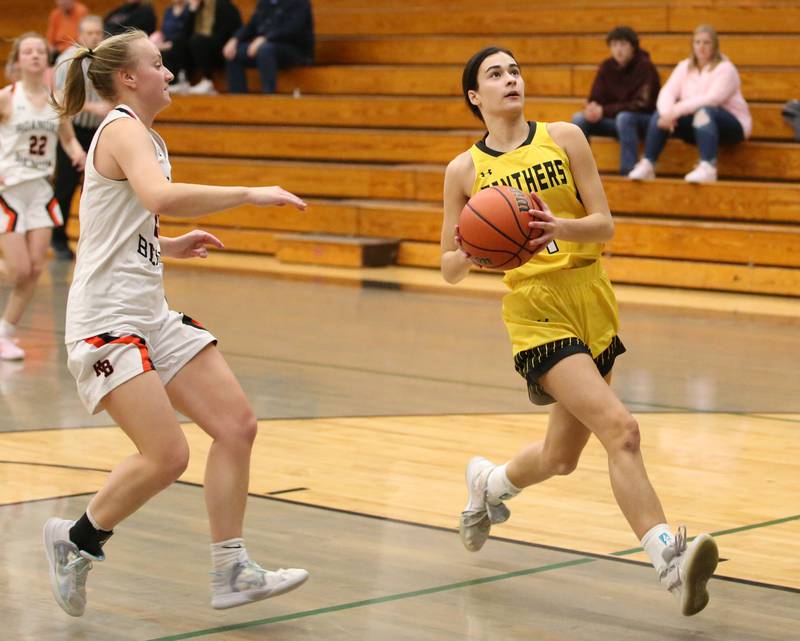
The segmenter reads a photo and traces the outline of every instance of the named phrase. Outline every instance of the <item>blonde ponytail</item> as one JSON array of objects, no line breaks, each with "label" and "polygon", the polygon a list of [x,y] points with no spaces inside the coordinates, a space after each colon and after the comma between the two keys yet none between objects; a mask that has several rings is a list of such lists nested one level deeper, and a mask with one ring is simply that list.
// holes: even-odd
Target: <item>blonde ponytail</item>
[{"label": "blonde ponytail", "polygon": [[62,116],[71,116],[82,110],[86,97],[86,83],[83,71],[84,60],[89,59],[86,75],[99,96],[110,103],[117,103],[117,90],[114,84],[115,73],[120,70],[132,68],[136,63],[132,47],[134,42],[147,36],[143,31],[132,29],[102,41],[94,50],[80,47],[72,59],[63,64],[69,64],[62,99],[53,98],[53,105]]},{"label": "blonde ponytail", "polygon": [[86,84],[83,69],[83,60],[93,58],[93,51],[81,46],[71,58],[60,63],[68,65],[61,104],[54,95],[51,100],[54,107],[62,117],[70,117],[80,112],[83,108],[86,98]]}]

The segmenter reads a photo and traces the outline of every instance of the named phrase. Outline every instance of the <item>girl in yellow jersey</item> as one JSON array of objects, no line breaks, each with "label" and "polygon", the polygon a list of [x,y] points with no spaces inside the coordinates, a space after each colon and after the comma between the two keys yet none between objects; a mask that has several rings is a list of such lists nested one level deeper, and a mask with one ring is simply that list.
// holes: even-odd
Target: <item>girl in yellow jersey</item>
[{"label": "girl in yellow jersey", "polygon": [[714,538],[704,533],[687,545],[685,526],[672,533],[658,498],[648,478],[641,453],[638,423],[608,385],[614,360],[626,350],[618,337],[617,306],[613,291],[599,260],[603,243],[611,239],[614,227],[604,191],[590,148],[580,129],[569,123],[526,122],[524,115],[524,82],[514,56],[507,50],[491,46],[474,54],[463,71],[462,86],[467,105],[486,125],[487,135],[449,163],[445,174],[441,269],[445,280],[454,284],[466,277],[472,264],[458,238],[457,217],[472,194],[492,185],[503,184],[534,194],[531,227],[543,231],[540,237],[529,242],[536,255],[527,263],[506,273],[504,280],[510,291],[503,299],[503,316],[512,344],[516,370],[526,379],[531,402],[552,405],[545,439],[527,446],[508,462],[498,467],[483,457],[474,457],[467,466],[468,503],[460,518],[460,535],[467,550],[478,551],[488,538],[491,526],[508,520],[510,513],[504,502],[529,486],[573,471],[591,434],[596,435],[606,450],[613,494],[666,588],[679,598],[683,615],[699,613],[709,601],[706,585],[719,560]]}]

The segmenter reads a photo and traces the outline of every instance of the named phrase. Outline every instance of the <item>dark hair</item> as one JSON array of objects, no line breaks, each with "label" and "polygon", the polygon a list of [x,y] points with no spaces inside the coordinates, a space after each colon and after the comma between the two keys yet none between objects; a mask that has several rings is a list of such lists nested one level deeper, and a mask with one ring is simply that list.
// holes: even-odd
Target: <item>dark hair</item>
[{"label": "dark hair", "polygon": [[607,46],[613,41],[627,41],[632,45],[635,51],[638,51],[639,47],[639,39],[637,34],[631,27],[625,26],[617,26],[608,33],[606,40]]},{"label": "dark hair", "polygon": [[462,90],[466,104],[473,114],[483,122],[483,117],[478,107],[470,102],[468,91],[478,89],[478,73],[481,63],[488,57],[497,53],[504,53],[516,59],[512,52],[505,48],[494,46],[490,46],[482,49],[473,55],[465,65],[462,75]]}]

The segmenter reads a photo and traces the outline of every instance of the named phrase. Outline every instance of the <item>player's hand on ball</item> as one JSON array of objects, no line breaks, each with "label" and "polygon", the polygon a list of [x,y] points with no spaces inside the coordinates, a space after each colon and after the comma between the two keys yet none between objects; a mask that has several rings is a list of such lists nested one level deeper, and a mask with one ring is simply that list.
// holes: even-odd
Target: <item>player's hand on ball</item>
[{"label": "player's hand on ball", "polygon": [[464,262],[471,264],[476,264],[472,259],[471,255],[463,248],[462,239],[460,235],[459,227],[457,224],[455,227],[455,234],[454,239],[456,246],[456,250],[460,255],[464,257]]},{"label": "player's hand on ball", "polygon": [[249,191],[247,201],[252,204],[266,206],[281,206],[288,204],[295,206],[298,210],[305,210],[308,206],[302,199],[278,186],[264,187],[250,188]]},{"label": "player's hand on ball", "polygon": [[534,253],[538,253],[557,237],[560,221],[552,213],[547,204],[534,193],[530,193],[531,206],[530,214],[532,219],[529,223],[529,227],[540,230],[540,235],[527,243]]}]

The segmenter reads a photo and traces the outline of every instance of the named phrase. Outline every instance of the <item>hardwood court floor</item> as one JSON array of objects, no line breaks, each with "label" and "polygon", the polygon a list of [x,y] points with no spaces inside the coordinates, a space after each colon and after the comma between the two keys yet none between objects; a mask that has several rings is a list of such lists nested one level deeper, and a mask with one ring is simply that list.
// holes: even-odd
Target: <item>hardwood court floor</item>
[{"label": "hardwood court floor", "polygon": [[649,473],[673,522],[687,523],[690,533],[715,532],[723,556],[709,608],[698,617],[683,619],[657,582],[611,498],[602,448],[591,442],[576,474],[527,490],[510,504],[513,516],[479,554],[465,553],[453,529],[464,500],[463,465],[476,452],[501,460],[542,434],[547,416],[529,404],[511,364],[496,299],[174,270],[167,279],[171,305],[201,319],[215,334],[262,420],[254,455],[246,536],[253,556],[267,566],[307,566],[313,577],[298,593],[220,614],[207,607],[207,535],[200,484],[208,439],[194,425],[185,425],[194,458],[183,479],[123,524],[108,547],[109,560],[90,573],[88,613],[78,621],[64,615],[50,597],[39,536],[48,515],[77,516],[112,465],[132,448],[106,415],[87,417],[77,401],[60,346],[67,273],[55,263],[26,320],[23,342],[31,357],[21,366],[0,367],[0,520],[3,567],[0,583],[6,602],[2,639],[46,640],[75,639],[129,640],[226,639],[446,640],[611,639],[795,640],[800,618],[800,518],[797,501],[800,356],[798,318],[623,305],[623,337],[629,349],[615,372],[615,388],[640,418]]}]

